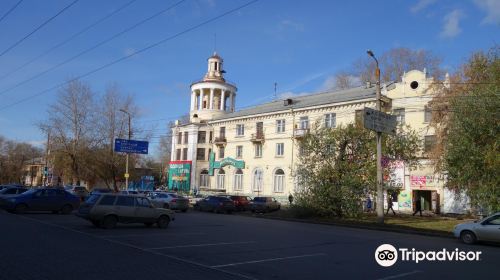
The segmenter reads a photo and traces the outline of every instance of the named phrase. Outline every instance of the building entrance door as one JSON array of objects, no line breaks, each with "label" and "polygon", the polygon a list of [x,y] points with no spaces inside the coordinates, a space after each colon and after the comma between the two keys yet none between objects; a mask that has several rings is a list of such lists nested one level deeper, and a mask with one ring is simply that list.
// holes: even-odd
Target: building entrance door
[{"label": "building entrance door", "polygon": [[[413,190],[413,202],[417,201],[417,198],[420,198],[422,211],[433,211],[432,202],[432,191],[428,190]],[[415,205],[413,205],[413,210],[416,210]]]}]

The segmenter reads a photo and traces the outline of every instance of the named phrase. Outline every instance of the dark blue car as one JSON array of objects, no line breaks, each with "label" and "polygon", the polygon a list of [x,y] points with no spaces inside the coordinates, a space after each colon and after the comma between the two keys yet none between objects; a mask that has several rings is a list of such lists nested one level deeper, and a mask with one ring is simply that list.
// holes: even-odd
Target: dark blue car
[{"label": "dark blue car", "polygon": [[220,212],[224,212],[229,214],[235,211],[235,207],[234,202],[230,199],[226,197],[218,196],[208,196],[208,197],[198,201],[194,206],[195,210],[203,211],[207,211],[219,213]]},{"label": "dark blue car", "polygon": [[79,207],[80,198],[62,189],[56,188],[41,188],[39,189],[31,189],[19,195],[5,199],[2,208],[10,212],[19,213],[23,213],[27,211],[50,211],[54,213],[59,213],[68,214]]}]

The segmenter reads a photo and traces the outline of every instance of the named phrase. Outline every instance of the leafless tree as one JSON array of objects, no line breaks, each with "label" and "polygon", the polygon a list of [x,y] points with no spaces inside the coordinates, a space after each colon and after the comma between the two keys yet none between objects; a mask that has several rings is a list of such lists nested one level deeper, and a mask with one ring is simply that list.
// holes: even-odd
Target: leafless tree
[{"label": "leafless tree", "polygon": [[0,136],[0,183],[23,183],[25,172],[24,167],[36,158],[41,157],[42,153],[40,149],[28,143],[21,143],[5,139],[3,136]]}]

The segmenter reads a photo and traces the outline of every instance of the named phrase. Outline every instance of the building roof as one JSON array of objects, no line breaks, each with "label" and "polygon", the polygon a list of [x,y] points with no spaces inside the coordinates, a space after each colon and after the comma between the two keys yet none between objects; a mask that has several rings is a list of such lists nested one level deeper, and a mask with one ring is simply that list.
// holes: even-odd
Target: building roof
[{"label": "building roof", "polygon": [[[376,97],[376,87],[373,85],[367,88],[364,86],[343,90],[335,91],[331,91],[307,95],[286,97],[270,102],[246,108],[235,112],[222,115],[213,119],[212,121],[222,120],[240,117],[256,115],[281,111],[291,109],[297,109],[323,105],[353,101]],[[285,106],[283,102],[287,99],[292,99],[292,104]]]}]

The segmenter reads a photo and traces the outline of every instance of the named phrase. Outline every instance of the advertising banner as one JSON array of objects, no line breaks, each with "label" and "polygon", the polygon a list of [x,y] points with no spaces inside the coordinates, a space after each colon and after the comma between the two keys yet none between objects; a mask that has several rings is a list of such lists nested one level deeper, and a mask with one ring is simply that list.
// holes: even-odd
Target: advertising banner
[{"label": "advertising banner", "polygon": [[190,183],[191,169],[192,161],[171,161],[169,163],[168,186],[169,190],[188,192],[190,191]]}]

